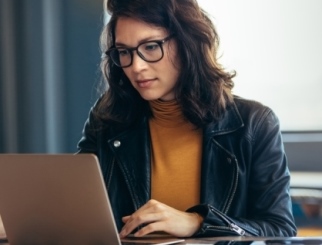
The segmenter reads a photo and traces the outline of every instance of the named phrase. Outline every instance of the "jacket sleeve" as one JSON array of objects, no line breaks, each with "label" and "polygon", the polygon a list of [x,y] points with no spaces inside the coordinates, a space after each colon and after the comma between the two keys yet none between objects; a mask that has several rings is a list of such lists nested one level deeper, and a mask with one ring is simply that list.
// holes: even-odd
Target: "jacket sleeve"
[{"label": "jacket sleeve", "polygon": [[289,187],[290,176],[284,151],[278,117],[270,110],[266,110],[264,114],[260,117],[254,118],[254,125],[252,131],[251,141],[252,147],[249,169],[248,196],[247,209],[249,211],[245,217],[231,217],[221,212],[209,204],[203,204],[195,206],[187,210],[187,212],[198,212],[204,219],[199,231],[194,236],[230,236],[234,235],[241,236],[271,236],[288,237],[296,235],[296,227],[294,223]]},{"label": "jacket sleeve", "polygon": [[98,150],[97,147],[97,134],[99,129],[99,125],[97,125],[96,118],[95,120],[93,109],[94,111],[95,106],[95,104],[91,109],[89,113],[89,115],[86,121],[82,132],[82,136],[79,142],[78,141],[77,149],[78,149],[77,153],[92,153],[96,155]]}]

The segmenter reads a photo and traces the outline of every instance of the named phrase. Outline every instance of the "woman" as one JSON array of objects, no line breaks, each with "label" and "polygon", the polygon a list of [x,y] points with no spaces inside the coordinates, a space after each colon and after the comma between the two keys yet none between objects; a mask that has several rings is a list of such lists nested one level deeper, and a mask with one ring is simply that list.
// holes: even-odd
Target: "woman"
[{"label": "woman", "polygon": [[80,153],[95,153],[99,159],[116,221],[121,238],[133,232],[136,237],[159,231],[165,232],[179,237],[240,235],[247,236],[294,236],[296,231],[291,210],[291,202],[289,194],[289,182],[290,178],[282,142],[278,119],[270,109],[257,102],[251,101],[232,95],[234,74],[225,72],[217,61],[218,36],[212,22],[194,0],[108,0],[105,4],[106,9],[111,15],[108,25],[104,27],[101,38],[102,50],[105,54],[101,64],[107,88],[92,109],[84,127],[83,136],[78,145]]}]

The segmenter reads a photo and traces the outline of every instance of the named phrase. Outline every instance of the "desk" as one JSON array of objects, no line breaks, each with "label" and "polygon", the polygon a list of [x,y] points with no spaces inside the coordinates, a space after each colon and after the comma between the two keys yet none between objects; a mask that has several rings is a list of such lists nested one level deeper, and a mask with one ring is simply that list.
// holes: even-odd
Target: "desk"
[{"label": "desk", "polygon": [[[216,242],[223,241],[233,241],[237,242],[248,241],[256,241],[275,240],[284,240],[288,238],[268,237],[211,237],[209,238],[187,239],[186,239],[184,243],[178,243],[181,244],[216,244]],[[288,239],[293,239],[298,240],[300,239],[304,241],[303,244],[306,244],[305,241],[309,242],[310,241],[314,240],[318,241],[314,245],[322,244],[322,236],[320,237],[293,237]],[[231,243],[232,245],[235,243]],[[274,244],[277,245],[278,243]],[[312,244],[314,243],[309,243]]]},{"label": "desk", "polygon": [[298,236],[305,237],[311,237],[313,236],[320,237],[318,236],[322,237],[322,227],[318,228],[320,227],[302,227],[298,228]]},{"label": "desk", "polygon": [[[303,240],[303,243],[295,243],[298,244],[306,245],[304,244],[317,245],[322,244],[322,236],[320,237],[294,237],[290,238],[266,237],[239,237],[237,236],[233,237],[219,237],[197,238],[193,238],[185,239],[185,241],[184,242],[176,243],[178,245],[208,245],[212,244],[229,245],[248,245],[253,241],[262,242],[255,245],[265,245],[264,241],[267,240],[276,240],[295,239],[297,242],[299,239]],[[274,245],[283,244],[294,244],[292,243],[274,243]],[[11,245],[8,243],[2,243],[0,242],[1,245]],[[144,243],[135,243],[139,245],[144,245]],[[242,243],[248,241],[250,243]],[[313,244],[312,241],[316,241]]]},{"label": "desk", "polygon": [[[241,241],[259,240],[260,241],[268,238],[258,237],[212,237],[208,238],[197,238],[199,239],[193,238],[185,239],[185,242],[178,244],[215,244],[215,242],[220,241],[226,240]],[[303,228],[298,230],[298,236],[305,238],[317,238],[321,239],[321,245],[322,243],[322,229],[312,228]],[[5,234],[3,226],[1,220],[1,216],[0,219],[0,239],[5,236]],[[7,243],[1,243],[1,240],[0,242],[1,245],[10,245]]]}]

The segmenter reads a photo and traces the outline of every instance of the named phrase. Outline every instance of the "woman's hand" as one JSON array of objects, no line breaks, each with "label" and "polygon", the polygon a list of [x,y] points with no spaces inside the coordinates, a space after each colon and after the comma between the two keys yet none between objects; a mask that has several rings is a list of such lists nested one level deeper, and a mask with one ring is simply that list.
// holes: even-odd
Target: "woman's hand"
[{"label": "woman's hand", "polygon": [[125,224],[120,233],[120,237],[123,238],[130,234],[134,229],[141,225],[146,225],[133,235],[139,237],[143,236],[150,233],[158,231],[162,231],[170,234],[177,237],[190,237],[199,229],[203,219],[199,214],[195,213],[191,213],[180,211],[166,205],[155,200],[150,200],[144,205],[134,213],[132,215],[123,217],[122,219]]}]

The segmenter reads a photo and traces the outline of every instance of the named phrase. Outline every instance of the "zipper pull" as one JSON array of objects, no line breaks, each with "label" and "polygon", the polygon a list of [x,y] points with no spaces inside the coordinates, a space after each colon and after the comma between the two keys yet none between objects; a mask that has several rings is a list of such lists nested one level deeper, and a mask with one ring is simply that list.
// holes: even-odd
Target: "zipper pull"
[{"label": "zipper pull", "polygon": [[233,232],[234,231],[240,235],[243,236],[245,233],[245,231],[241,228],[235,224],[233,223],[230,224],[230,228]]}]

